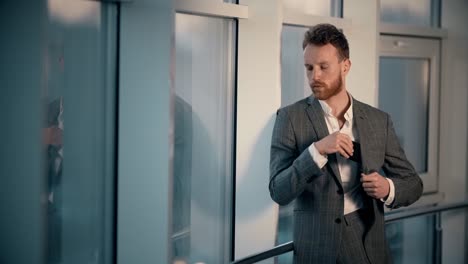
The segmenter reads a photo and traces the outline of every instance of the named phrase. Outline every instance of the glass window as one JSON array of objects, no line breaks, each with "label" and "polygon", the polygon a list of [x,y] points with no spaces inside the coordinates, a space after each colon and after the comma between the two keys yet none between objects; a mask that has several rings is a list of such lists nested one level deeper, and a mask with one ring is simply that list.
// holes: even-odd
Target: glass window
[{"label": "glass window", "polygon": [[230,234],[232,173],[233,131],[233,100],[234,82],[233,73],[234,57],[234,39],[235,25],[233,20],[182,14],[176,14],[175,83],[175,124],[173,214],[173,254],[175,263],[226,263],[230,254]]},{"label": "glass window", "polygon": [[70,1],[48,0],[47,48],[44,52],[44,89],[42,93],[44,116],[43,122],[44,170],[46,181],[47,225],[45,234],[47,245],[46,258],[48,263],[111,263],[113,258],[114,220],[113,200],[114,194],[115,131],[116,47],[117,10],[115,6],[98,2]]},{"label": "glass window", "polygon": [[413,165],[418,173],[422,173],[427,172],[428,140],[427,134],[429,107],[428,109],[429,75],[429,59],[407,58],[402,58],[380,57],[380,68],[381,74],[380,79],[379,102],[379,107],[383,110],[391,114],[395,129],[401,145],[405,150],[406,155]]},{"label": "glass window", "polygon": [[281,86],[282,84],[281,93],[281,105],[284,106],[291,104],[310,95],[311,91],[307,80],[306,73],[304,69],[302,44],[304,36],[304,33],[309,29],[305,27],[283,26],[281,38]]},{"label": "glass window", "polygon": [[407,157],[423,180],[425,193],[437,191],[438,163],[438,153],[439,80],[440,43],[438,40],[392,36],[380,36],[380,58],[378,102],[379,108],[391,115],[396,133]]},{"label": "glass window", "polygon": [[435,222],[434,215],[425,216],[410,218],[386,224],[385,230],[391,253],[395,264],[406,263],[422,264],[433,263],[434,253],[434,244],[435,240],[434,229]]},{"label": "glass window", "polygon": [[[283,26],[281,38],[281,103],[282,107],[293,103],[311,95],[311,91],[308,82],[303,64],[303,55],[302,44],[304,33],[309,29],[305,27],[289,26]],[[277,245],[291,241],[293,238],[293,203],[285,206],[279,206],[277,234],[275,244]],[[292,259],[284,256],[279,256],[280,263],[292,263]]]},{"label": "glass window", "polygon": [[440,0],[416,0],[412,1],[402,0],[381,0],[380,5],[381,21],[386,23],[411,24],[421,26],[425,26],[440,27]]},{"label": "glass window", "polygon": [[325,0],[327,1],[319,0],[283,0],[283,6],[284,8],[311,15],[327,16],[338,17],[342,17],[342,0]]}]

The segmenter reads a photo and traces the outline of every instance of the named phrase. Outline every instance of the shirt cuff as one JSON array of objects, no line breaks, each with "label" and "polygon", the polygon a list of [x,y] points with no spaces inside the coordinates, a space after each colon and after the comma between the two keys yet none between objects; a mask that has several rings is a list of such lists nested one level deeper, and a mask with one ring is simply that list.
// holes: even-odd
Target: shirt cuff
[{"label": "shirt cuff", "polygon": [[395,189],[394,184],[392,180],[388,178],[385,179],[389,182],[390,191],[389,189],[389,194],[386,200],[385,201],[382,197],[381,201],[388,207],[390,207],[394,200],[395,196]]},{"label": "shirt cuff", "polygon": [[323,155],[319,153],[315,146],[315,142],[308,147],[308,149],[310,154],[313,160],[321,170],[324,167],[328,161],[328,159],[326,155]]}]

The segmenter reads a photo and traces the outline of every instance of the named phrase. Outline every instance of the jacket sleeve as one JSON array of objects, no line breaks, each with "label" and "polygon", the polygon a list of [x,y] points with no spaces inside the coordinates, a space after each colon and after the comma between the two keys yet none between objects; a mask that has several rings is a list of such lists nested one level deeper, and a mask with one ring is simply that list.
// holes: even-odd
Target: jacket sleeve
[{"label": "jacket sleeve", "polygon": [[418,200],[422,194],[423,190],[423,183],[421,179],[410,162],[408,160],[403,150],[400,145],[394,129],[392,121],[389,115],[386,115],[387,119],[387,134],[386,141],[385,160],[383,169],[387,177],[388,177],[393,181],[395,188],[395,198],[390,208],[397,208],[403,206],[407,206]]},{"label": "jacket sleeve", "polygon": [[282,109],[278,111],[273,131],[270,156],[270,174],[269,189],[271,198],[280,205],[285,205],[289,203],[301,194],[305,189],[307,184],[314,178],[323,174],[321,170],[313,160],[307,148],[301,154],[299,152],[294,131],[286,109]]}]

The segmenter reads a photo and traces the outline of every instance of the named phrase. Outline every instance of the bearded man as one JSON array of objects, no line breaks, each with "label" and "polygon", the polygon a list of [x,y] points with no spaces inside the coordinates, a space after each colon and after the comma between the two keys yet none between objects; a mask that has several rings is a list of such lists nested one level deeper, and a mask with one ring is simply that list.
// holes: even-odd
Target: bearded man
[{"label": "bearded man", "polygon": [[276,118],[271,147],[269,188],[272,199],[280,205],[286,205],[294,200],[294,263],[298,264],[321,263],[353,263],[388,263],[392,262],[384,231],[384,206],[395,208],[412,204],[421,196],[423,189],[422,181],[407,158],[398,141],[390,116],[386,113],[353,98],[346,88],[345,79],[351,68],[348,42],[343,33],[331,24],[319,24],[306,32],[303,43],[305,69],[312,92],[311,96],[279,110]]}]

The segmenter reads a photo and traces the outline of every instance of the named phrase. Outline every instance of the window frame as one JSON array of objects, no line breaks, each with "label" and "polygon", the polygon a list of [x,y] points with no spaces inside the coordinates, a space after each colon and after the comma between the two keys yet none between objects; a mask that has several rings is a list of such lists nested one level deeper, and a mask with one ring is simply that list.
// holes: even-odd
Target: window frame
[{"label": "window frame", "polygon": [[380,52],[379,57],[400,58],[410,58],[425,59],[429,60],[429,71],[428,104],[429,110],[428,114],[427,135],[428,146],[427,151],[427,172],[420,174],[424,184],[424,194],[436,193],[438,190],[438,182],[439,178],[438,167],[438,154],[439,146],[438,142],[439,136],[439,115],[440,75],[440,66],[441,60],[440,51],[441,41],[438,39],[426,39],[420,38],[390,35],[380,35]]},{"label": "window frame", "polygon": [[[228,150],[227,156],[231,158],[230,166],[227,166],[227,170],[231,170],[229,174],[230,178],[226,179],[225,184],[225,190],[227,190],[225,197],[225,228],[224,232],[225,238],[229,241],[225,243],[224,252],[224,262],[228,263],[234,260],[235,256],[235,204],[236,166],[237,110],[237,73],[238,63],[237,58],[238,48],[237,41],[238,36],[237,32],[229,32],[230,39],[226,41],[230,44],[229,48],[233,56],[229,56],[226,62],[228,66],[228,79],[235,78],[232,80],[233,86],[228,93],[229,100],[232,111],[232,131],[229,132],[232,145]],[[207,0],[188,1],[186,0],[174,0],[174,22],[176,13],[207,17],[211,17],[227,19],[233,19],[234,26],[234,30],[238,29],[238,20],[249,18],[249,10],[248,6],[235,4],[235,3],[218,2]],[[174,93],[171,99],[174,102]],[[177,234],[170,235],[171,238]]]}]

